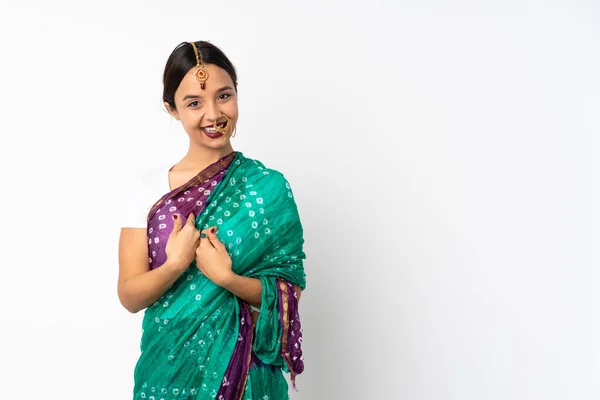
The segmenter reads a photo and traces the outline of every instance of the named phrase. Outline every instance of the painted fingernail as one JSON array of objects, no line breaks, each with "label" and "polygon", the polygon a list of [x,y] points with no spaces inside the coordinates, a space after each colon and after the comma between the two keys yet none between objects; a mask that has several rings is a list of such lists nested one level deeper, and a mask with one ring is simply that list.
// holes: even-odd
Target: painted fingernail
[{"label": "painted fingernail", "polygon": [[173,216],[174,221],[175,220],[179,217],[175,214]]},{"label": "painted fingernail", "polygon": [[213,233],[215,233],[215,228],[211,228],[210,232]]}]

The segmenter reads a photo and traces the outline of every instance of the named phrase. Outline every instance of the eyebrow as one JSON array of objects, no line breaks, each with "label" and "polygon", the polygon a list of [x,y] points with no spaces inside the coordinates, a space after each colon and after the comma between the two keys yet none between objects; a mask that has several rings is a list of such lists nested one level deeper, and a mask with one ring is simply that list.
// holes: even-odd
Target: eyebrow
[{"label": "eyebrow", "polygon": [[[196,99],[201,97],[201,96],[189,94],[184,97],[183,100],[184,101],[188,99]],[[226,90],[233,90],[233,88],[229,86],[224,86],[217,90],[216,93],[219,93]]]}]

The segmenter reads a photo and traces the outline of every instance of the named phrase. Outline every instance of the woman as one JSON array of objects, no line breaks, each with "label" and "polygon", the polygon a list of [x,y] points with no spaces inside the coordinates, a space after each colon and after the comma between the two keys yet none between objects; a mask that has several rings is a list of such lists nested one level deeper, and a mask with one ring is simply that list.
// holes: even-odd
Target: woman
[{"label": "woman", "polygon": [[290,372],[292,379],[303,370],[298,302],[301,290],[305,288],[303,230],[290,186],[282,174],[233,150],[230,139],[234,135],[238,116],[236,72],[232,64],[218,48],[208,42],[198,41],[178,45],[168,59],[164,72],[163,102],[170,114],[181,123],[190,140],[187,155],[174,166],[148,173],[134,186],[120,238],[118,295],[124,307],[134,313],[145,309],[140,357],[135,368],[134,399],[288,399],[287,384],[281,371]]}]

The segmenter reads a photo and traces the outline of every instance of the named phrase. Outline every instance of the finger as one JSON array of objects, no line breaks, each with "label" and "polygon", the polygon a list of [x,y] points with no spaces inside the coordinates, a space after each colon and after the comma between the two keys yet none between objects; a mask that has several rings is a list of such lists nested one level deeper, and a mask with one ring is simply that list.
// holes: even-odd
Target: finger
[{"label": "finger", "polygon": [[224,247],[223,243],[220,241],[216,233],[216,227],[215,227],[208,229],[208,238],[213,246],[217,249],[223,249]]},{"label": "finger", "polygon": [[186,222],[188,224],[193,227],[197,226],[196,225],[196,219],[194,213],[190,213]]},{"label": "finger", "polygon": [[171,235],[177,234],[182,228],[182,223],[181,216],[177,214],[173,214],[174,223]]},{"label": "finger", "polygon": [[196,258],[196,266],[202,273],[204,268],[202,264],[199,260],[197,260]]},{"label": "finger", "polygon": [[296,285],[292,285],[294,286],[295,294],[296,297],[299,302],[301,295],[302,291],[300,287]]},{"label": "finger", "polygon": [[206,230],[202,230],[200,236],[201,237],[200,242],[200,247],[202,247],[206,248],[206,246],[214,247],[212,244],[212,243],[209,238],[209,229],[204,229]]}]

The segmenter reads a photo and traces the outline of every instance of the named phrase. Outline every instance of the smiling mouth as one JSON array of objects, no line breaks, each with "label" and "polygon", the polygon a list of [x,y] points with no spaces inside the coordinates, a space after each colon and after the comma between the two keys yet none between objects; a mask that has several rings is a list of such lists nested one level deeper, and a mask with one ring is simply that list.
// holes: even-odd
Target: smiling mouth
[{"label": "smiling mouth", "polygon": [[[208,133],[214,133],[220,132],[214,128],[214,125],[208,125],[210,126],[201,127],[202,130]],[[228,125],[226,120],[216,125],[221,129],[222,130]]]}]

